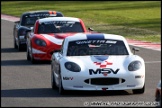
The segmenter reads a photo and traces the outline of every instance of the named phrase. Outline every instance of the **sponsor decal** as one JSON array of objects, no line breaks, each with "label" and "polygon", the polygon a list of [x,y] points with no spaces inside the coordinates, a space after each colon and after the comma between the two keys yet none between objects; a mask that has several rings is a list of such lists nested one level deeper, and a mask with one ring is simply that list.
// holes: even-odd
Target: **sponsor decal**
[{"label": "sponsor decal", "polygon": [[73,21],[51,21],[47,22],[42,22],[45,24],[56,24],[57,25],[62,24],[66,24],[66,26],[71,24],[75,24],[77,22]]},{"label": "sponsor decal", "polygon": [[94,62],[94,64],[99,66],[101,68],[106,68],[107,65],[112,65],[112,63],[107,61],[103,61],[105,62],[100,63],[102,62]]},{"label": "sponsor decal", "polygon": [[98,40],[84,40],[76,41],[76,44],[89,44],[93,45],[94,43],[94,45],[99,44],[108,44],[106,43],[116,44],[117,42],[118,41],[108,40],[103,39],[105,40],[100,40],[96,39]]},{"label": "sponsor decal", "polygon": [[43,16],[44,17],[49,16],[48,12],[47,14],[39,13],[37,14],[31,14],[28,16],[32,17],[36,17]]},{"label": "sponsor decal", "polygon": [[[91,76],[92,74],[103,74],[105,76],[106,75],[107,76],[107,74],[110,74],[110,73],[117,74],[120,69],[113,70],[112,68],[98,68],[98,69],[94,70],[93,69],[89,69],[89,73]],[[106,74],[106,73],[108,73]]]},{"label": "sponsor decal", "polygon": [[127,87],[135,87],[137,85],[127,85]]},{"label": "sponsor decal", "polygon": [[63,77],[63,80],[73,80],[73,77]]},{"label": "sponsor decal", "polygon": [[83,86],[75,85],[72,87],[79,88],[83,88]]},{"label": "sponsor decal", "polygon": [[107,76],[108,73],[104,72],[103,71],[103,76]]},{"label": "sponsor decal", "polygon": [[138,75],[136,76],[134,77],[136,78],[144,78],[144,75]]},{"label": "sponsor decal", "polygon": [[[103,61],[108,59],[108,56],[93,56],[98,60]],[[105,62],[107,62],[106,60]]]}]

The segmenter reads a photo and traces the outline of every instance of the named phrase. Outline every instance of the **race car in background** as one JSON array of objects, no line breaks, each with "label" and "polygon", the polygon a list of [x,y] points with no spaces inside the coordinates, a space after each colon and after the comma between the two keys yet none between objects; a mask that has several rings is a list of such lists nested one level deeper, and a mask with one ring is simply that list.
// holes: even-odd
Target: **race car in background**
[{"label": "race car in background", "polygon": [[118,90],[132,90],[134,94],[140,94],[144,93],[145,89],[145,66],[144,59],[137,55],[135,55],[135,51],[138,51],[139,49],[133,47],[134,53],[132,53],[126,40],[123,36],[116,35],[110,34],[104,34],[100,33],[96,34],[95,33],[87,34],[83,33],[79,33],[72,36],[70,36],[64,39],[61,50],[55,51],[51,58],[51,81],[52,89],[58,88],[60,94],[64,94],[66,90],[82,90],[95,91]]},{"label": "race car in background", "polygon": [[14,48],[18,49],[20,51],[26,49],[26,35],[27,31],[31,29],[31,27],[33,27],[35,23],[36,20],[41,18],[52,17],[62,17],[64,16],[61,12],[48,10],[41,10],[39,11],[32,11],[23,13],[20,18],[20,21],[16,21],[13,28],[14,44]]},{"label": "race car in background", "polygon": [[27,37],[27,60],[31,60],[32,63],[37,63],[37,61],[44,61],[46,60],[50,61],[51,60],[51,56],[55,50],[59,50],[61,48],[62,42],[65,37],[72,36],[77,33],[83,33],[87,32],[86,28],[82,20],[78,18],[70,17],[54,17],[50,18],[45,18],[37,20],[34,27],[32,31],[28,32]]},{"label": "race car in background", "polygon": [[159,103],[156,107],[161,107],[161,80],[160,80],[157,85],[156,89],[155,90],[155,101]]}]

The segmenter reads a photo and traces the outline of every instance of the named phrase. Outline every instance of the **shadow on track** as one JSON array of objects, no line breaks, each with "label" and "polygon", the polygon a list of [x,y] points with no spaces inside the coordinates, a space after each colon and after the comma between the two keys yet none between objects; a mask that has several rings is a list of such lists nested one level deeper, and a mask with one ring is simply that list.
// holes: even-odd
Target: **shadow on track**
[{"label": "shadow on track", "polygon": [[18,49],[12,48],[1,48],[1,53],[12,53],[15,52],[13,53],[17,52],[15,53],[24,52],[27,50],[18,51]]},{"label": "shadow on track", "polygon": [[67,91],[65,95],[61,95],[58,93],[58,89],[54,90],[51,89],[53,88],[34,88],[32,89],[15,89],[5,90],[1,90],[1,97],[86,97],[84,96],[88,97],[101,96],[109,96],[124,95],[129,95],[131,94],[126,91]]},{"label": "shadow on track", "polygon": [[19,66],[30,65],[34,66],[32,65],[47,65],[51,63],[50,61],[41,61],[41,62],[36,64],[32,64],[30,61],[24,60],[1,60],[1,66]]}]

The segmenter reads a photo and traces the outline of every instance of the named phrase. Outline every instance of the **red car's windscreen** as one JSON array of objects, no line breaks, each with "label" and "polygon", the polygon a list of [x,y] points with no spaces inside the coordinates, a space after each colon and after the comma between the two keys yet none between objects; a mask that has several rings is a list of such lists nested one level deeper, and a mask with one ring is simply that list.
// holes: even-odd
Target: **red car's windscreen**
[{"label": "red car's windscreen", "polygon": [[46,33],[44,34],[51,33],[72,33],[79,32],[83,32],[83,29],[80,23],[81,22],[69,21],[53,21],[49,22],[46,22],[39,24],[38,31],[39,34],[43,34]]}]

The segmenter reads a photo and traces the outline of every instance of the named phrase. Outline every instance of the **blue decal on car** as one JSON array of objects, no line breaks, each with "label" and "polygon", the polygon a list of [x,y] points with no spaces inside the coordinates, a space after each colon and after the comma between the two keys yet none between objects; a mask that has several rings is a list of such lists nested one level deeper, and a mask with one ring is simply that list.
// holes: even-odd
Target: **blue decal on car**
[{"label": "blue decal on car", "polygon": [[127,87],[135,87],[137,85],[127,85]]},{"label": "blue decal on car", "polygon": [[102,34],[87,34],[86,37],[87,35],[87,39],[104,39],[104,35]]},{"label": "blue decal on car", "polygon": [[94,56],[95,58],[101,61],[107,60],[108,58],[108,56]]},{"label": "blue decal on car", "polygon": [[83,86],[80,86],[76,85],[72,87],[79,88],[83,88]]}]

